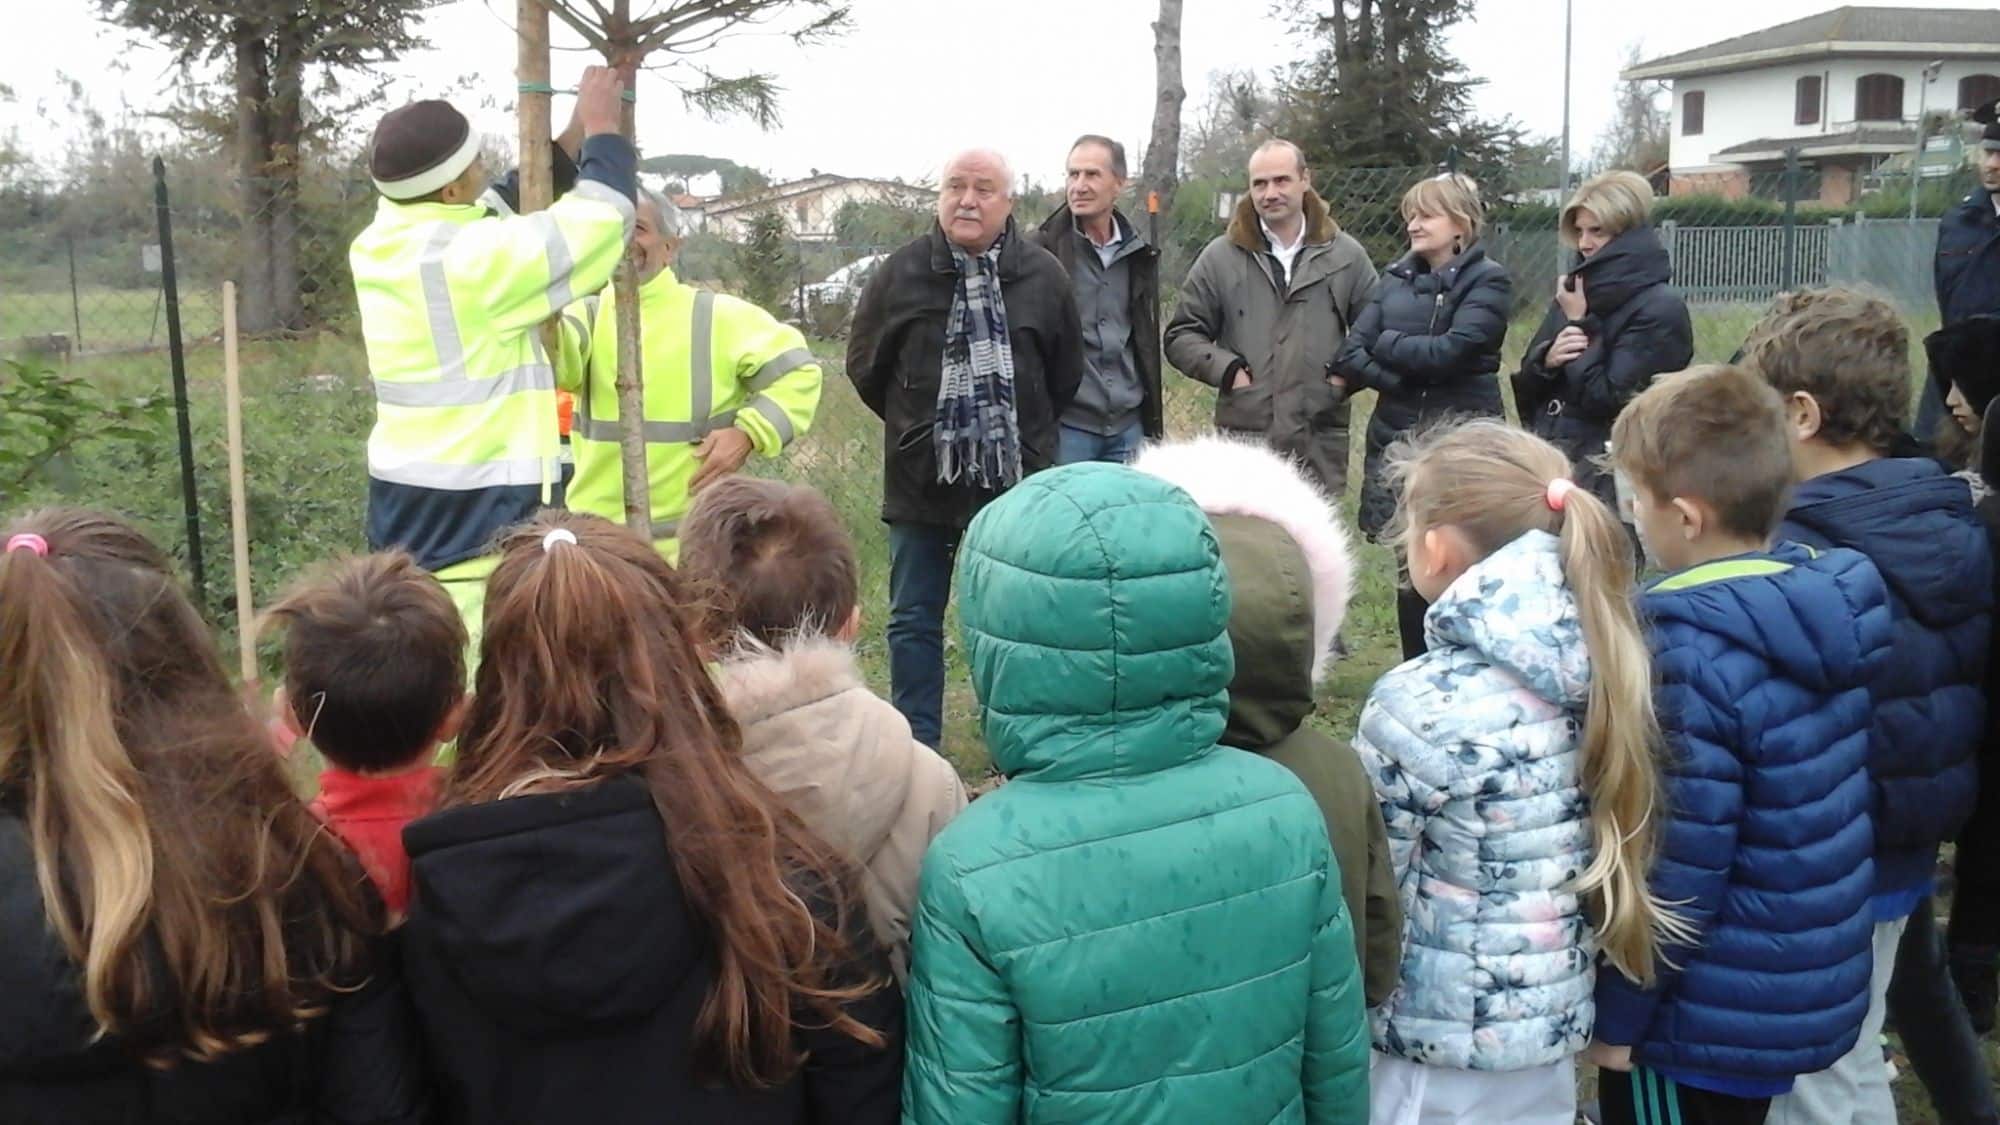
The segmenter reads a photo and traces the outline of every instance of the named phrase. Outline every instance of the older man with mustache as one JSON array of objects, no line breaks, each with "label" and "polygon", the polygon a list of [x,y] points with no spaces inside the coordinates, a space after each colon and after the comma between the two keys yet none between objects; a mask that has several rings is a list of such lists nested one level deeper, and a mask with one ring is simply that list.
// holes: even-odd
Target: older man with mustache
[{"label": "older man with mustache", "polygon": [[864,403],[883,419],[885,472],[882,518],[889,525],[891,701],[910,721],[915,738],[936,749],[941,746],[944,675],[942,625],[959,537],[978,510],[1028,475],[1056,463],[1060,417],[1076,393],[1083,373],[1082,336],[1075,302],[1060,262],[1024,237],[1013,221],[1013,175],[1005,158],[990,150],[972,149],[955,154],[942,169],[936,226],[894,253],[875,271],[857,304],[847,354],[846,371]]}]

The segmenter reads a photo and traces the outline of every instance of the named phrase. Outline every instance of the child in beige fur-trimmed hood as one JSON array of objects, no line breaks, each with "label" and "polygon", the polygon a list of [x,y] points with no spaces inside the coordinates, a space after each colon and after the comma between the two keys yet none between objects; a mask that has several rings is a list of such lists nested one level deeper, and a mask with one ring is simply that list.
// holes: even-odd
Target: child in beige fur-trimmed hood
[{"label": "child in beige fur-trimmed hood", "polygon": [[860,624],[854,549],[835,511],[817,490],[767,479],[731,476],[700,492],[681,529],[681,570],[706,588],[713,602],[705,630],[719,657],[717,679],[742,730],[744,761],[822,838],[857,864],[872,929],[888,950],[899,977],[907,970],[911,918],[923,855],[933,837],[965,807],[968,798],[956,772],[944,758],[914,739],[903,715],[864,685],[851,646]]}]

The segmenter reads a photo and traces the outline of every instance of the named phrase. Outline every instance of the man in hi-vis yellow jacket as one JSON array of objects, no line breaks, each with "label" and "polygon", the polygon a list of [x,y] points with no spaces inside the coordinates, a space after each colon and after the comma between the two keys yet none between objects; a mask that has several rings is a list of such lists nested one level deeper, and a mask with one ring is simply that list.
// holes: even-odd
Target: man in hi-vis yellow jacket
[{"label": "man in hi-vis yellow jacket", "polygon": [[554,373],[537,325],[609,282],[633,225],[636,155],[631,142],[619,135],[622,82],[609,68],[589,68],[579,85],[577,113],[585,133],[576,186],[544,212],[496,216],[477,201],[487,183],[478,158],[480,138],[459,111],[443,101],[416,102],[386,114],[372,140],[369,167],[381,198],[374,221],[351,243],[350,259],[378,413],[368,446],[369,490],[367,533],[371,549],[404,548],[446,585],[477,642],[486,579],[498,560],[488,552],[498,532],[529,517],[550,499],[561,474]]},{"label": "man in hi-vis yellow jacket", "polygon": [[[821,394],[822,372],[801,333],[750,302],[690,286],[677,278],[670,265],[683,239],[680,214],[671,204],[642,189],[632,252],[639,260],[642,369],[653,533],[663,556],[678,560],[678,525],[699,488],[741,468],[751,453],[773,458],[811,425]],[[615,305],[608,294],[579,302],[564,313],[557,383],[577,396],[571,439],[576,472],[568,490],[568,507],[623,522],[624,501],[616,379],[617,355]]]}]

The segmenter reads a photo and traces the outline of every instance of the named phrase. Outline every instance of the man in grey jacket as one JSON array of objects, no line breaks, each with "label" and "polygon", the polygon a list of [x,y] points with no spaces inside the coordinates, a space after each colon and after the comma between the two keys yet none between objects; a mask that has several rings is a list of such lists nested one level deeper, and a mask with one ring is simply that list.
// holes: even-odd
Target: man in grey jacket
[{"label": "man in grey jacket", "polygon": [[1378,276],[1363,247],[1335,224],[1324,201],[1312,189],[1303,153],[1292,143],[1275,139],[1262,145],[1249,160],[1249,188],[1226,232],[1203,249],[1183,284],[1180,304],[1165,333],[1166,358],[1176,369],[1218,389],[1215,423],[1219,430],[1259,435],[1267,445],[1299,461],[1336,501],[1345,492],[1349,443],[1347,391],[1327,371],[1351,325],[1372,294]]},{"label": "man in grey jacket", "polygon": [[1158,272],[1158,251],[1115,206],[1128,181],[1125,147],[1108,137],[1088,133],[1074,143],[1066,161],[1066,203],[1028,236],[1056,257],[1069,274],[1081,319],[1086,370],[1078,392],[1060,419],[1059,464],[1092,461],[1130,462],[1143,440],[1163,437]]}]

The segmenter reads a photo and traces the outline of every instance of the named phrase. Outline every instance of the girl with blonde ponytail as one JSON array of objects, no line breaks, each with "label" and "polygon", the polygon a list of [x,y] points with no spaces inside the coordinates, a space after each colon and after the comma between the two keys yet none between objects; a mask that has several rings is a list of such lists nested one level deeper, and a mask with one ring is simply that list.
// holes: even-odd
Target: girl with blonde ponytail
[{"label": "girl with blonde ponytail", "polygon": [[1634,575],[1628,533],[1607,505],[1572,481],[1572,465],[1552,444],[1495,419],[1436,429],[1401,447],[1391,459],[1401,495],[1401,533],[1414,588],[1431,604],[1424,622],[1430,651],[1383,676],[1371,692],[1354,745],[1373,775],[1386,822],[1406,917],[1401,988],[1375,1012],[1374,1121],[1381,1122],[1505,1121],[1518,1125],[1569,1125],[1574,1119],[1573,1057],[1590,1041],[1595,954],[1636,980],[1651,980],[1656,949],[1679,932],[1676,918],[1647,888],[1662,795],[1648,651],[1629,599]]},{"label": "girl with blonde ponytail", "polygon": [[134,530],[108,517],[60,510],[30,514],[0,532],[0,1003],[0,1120],[12,1125],[96,1121],[313,1121],[381,1125],[424,1120],[427,1100],[416,1066],[416,1034],[392,968],[370,954],[383,914],[363,875],[293,793],[261,730],[223,671],[208,630],[179,588],[166,557]]}]

